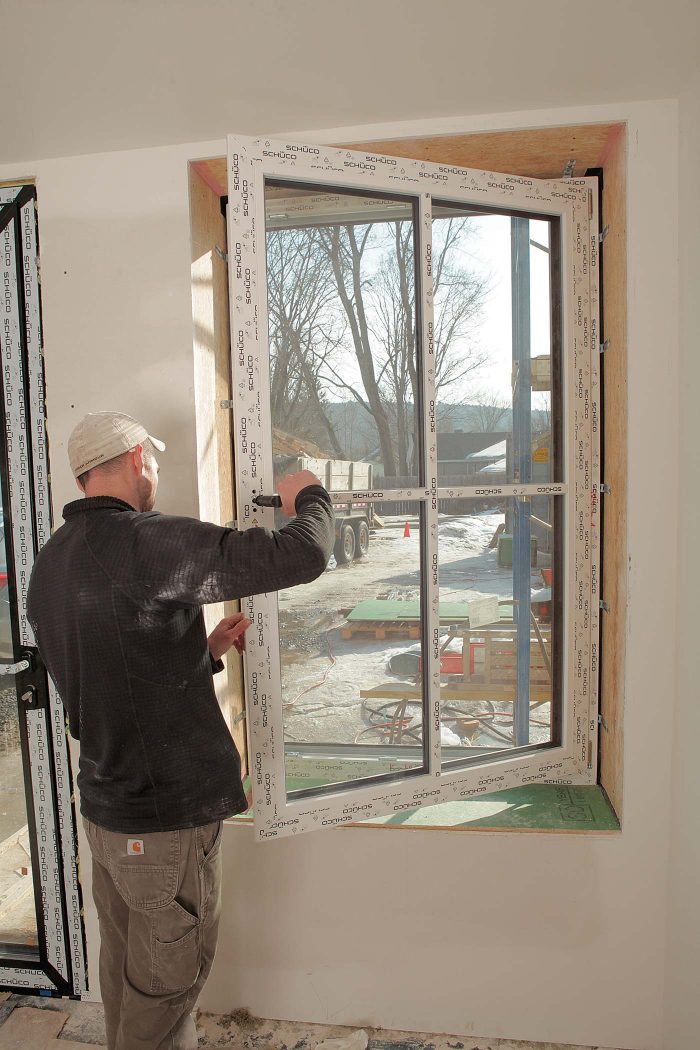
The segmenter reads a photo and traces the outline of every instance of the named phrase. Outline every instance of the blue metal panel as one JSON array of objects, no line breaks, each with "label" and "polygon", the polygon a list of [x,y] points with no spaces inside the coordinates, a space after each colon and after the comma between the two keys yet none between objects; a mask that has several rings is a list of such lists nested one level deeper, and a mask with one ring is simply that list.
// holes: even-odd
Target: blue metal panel
[{"label": "blue metal panel", "polygon": [[[511,221],[511,259],[513,390],[513,462],[515,483],[528,484],[532,477],[531,398],[530,249],[529,219],[513,217]],[[515,601],[514,611],[517,627],[517,691],[514,715],[514,730],[516,747],[529,744],[530,638],[530,589],[531,527],[529,498],[514,499],[513,552],[513,594]]]}]

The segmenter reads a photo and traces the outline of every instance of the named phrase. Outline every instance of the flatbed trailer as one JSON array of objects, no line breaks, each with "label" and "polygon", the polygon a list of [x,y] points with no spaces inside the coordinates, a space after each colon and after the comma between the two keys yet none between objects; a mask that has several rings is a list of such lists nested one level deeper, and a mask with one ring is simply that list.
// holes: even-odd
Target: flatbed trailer
[{"label": "flatbed trailer", "polygon": [[[334,504],[335,522],[335,534],[334,555],[338,565],[346,565],[357,559],[366,557],[369,551],[371,530],[374,516],[372,503],[362,503]],[[319,477],[329,492],[370,491],[373,483],[372,465],[364,462],[298,457],[296,470],[310,470]]]}]

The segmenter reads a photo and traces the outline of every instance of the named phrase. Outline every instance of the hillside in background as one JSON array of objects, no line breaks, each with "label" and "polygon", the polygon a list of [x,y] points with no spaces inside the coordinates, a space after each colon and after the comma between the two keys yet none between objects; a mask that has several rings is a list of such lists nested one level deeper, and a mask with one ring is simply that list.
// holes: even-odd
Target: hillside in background
[{"label": "hillside in background", "polygon": [[[347,459],[376,458],[379,441],[377,430],[372,417],[361,405],[355,402],[325,404],[324,409]],[[484,406],[464,404],[438,406],[438,433],[495,431],[509,434],[512,428],[512,409],[505,409],[497,420],[491,420],[491,425],[484,425]],[[540,410],[532,410],[532,430],[544,430],[548,425],[547,413]]]}]

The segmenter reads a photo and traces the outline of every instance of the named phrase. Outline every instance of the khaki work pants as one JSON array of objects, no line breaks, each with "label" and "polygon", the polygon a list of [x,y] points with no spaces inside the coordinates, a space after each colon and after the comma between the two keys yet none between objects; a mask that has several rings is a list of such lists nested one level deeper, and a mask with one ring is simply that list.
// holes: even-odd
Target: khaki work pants
[{"label": "khaki work pants", "polygon": [[191,1012],[210,971],[216,947],[220,911],[222,822],[178,831],[129,835],[111,832],[83,819],[93,858],[93,894],[98,915],[101,940],[99,968],[108,1050],[195,1050],[198,1040]]}]

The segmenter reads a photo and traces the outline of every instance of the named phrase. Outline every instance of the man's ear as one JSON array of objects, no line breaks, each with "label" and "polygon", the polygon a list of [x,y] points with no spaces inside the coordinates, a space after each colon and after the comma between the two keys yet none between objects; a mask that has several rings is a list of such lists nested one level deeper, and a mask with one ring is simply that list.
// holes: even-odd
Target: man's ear
[{"label": "man's ear", "polygon": [[131,452],[131,460],[138,475],[141,475],[143,471],[143,446],[138,443]]},{"label": "man's ear", "polygon": [[83,485],[78,478],[74,479],[79,490],[83,493],[85,492],[85,489]]}]

